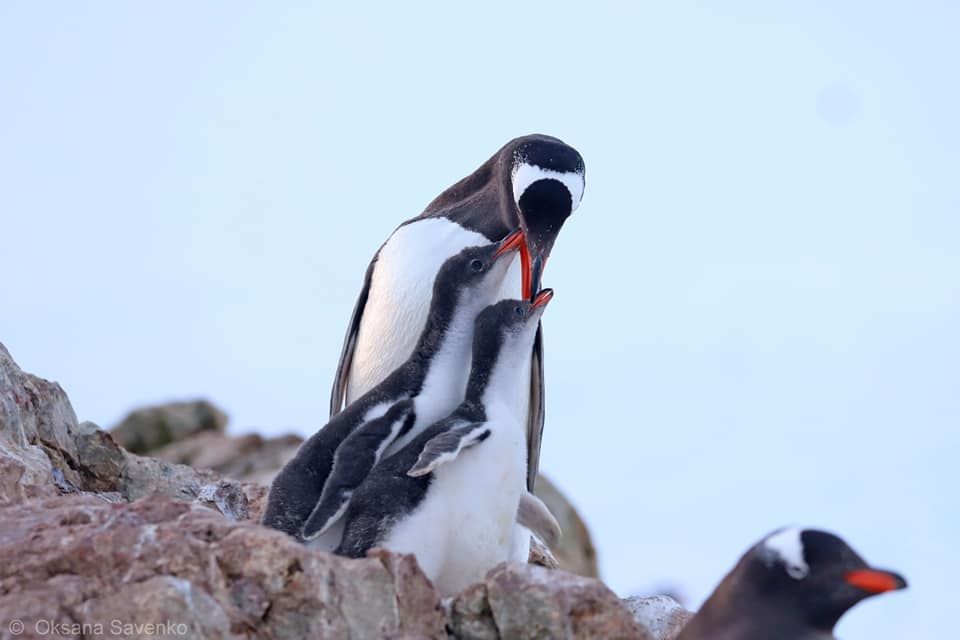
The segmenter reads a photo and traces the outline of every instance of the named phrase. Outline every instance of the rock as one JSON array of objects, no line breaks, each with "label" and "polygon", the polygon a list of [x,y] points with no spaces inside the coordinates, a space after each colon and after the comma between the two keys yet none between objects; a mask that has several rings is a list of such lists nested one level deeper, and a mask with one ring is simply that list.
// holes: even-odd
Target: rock
[{"label": "rock", "polygon": [[111,436],[91,422],[82,422],[75,431],[75,442],[77,450],[80,473],[84,480],[85,489],[92,491],[114,491],[118,487],[126,461],[126,454]]},{"label": "rock", "polygon": [[[264,485],[225,478],[219,473],[131,453],[93,423],[79,423],[60,385],[23,373],[0,344],[0,554],[0,620],[21,620],[27,637],[52,637],[363,638],[449,638],[498,639],[611,637],[661,640],[652,624],[641,625],[609,589],[594,579],[528,565],[499,567],[444,606],[413,557],[378,551],[363,559],[347,559],[309,549],[282,533],[257,525],[267,493]],[[219,432],[225,419],[212,418],[192,447],[167,447],[166,454],[251,474],[267,474],[297,448],[295,438],[228,437]]]},{"label": "rock", "polygon": [[235,479],[268,485],[286,462],[293,457],[303,440],[300,436],[290,435],[268,438],[253,434],[232,437],[224,434],[209,431],[197,434],[182,441],[172,443],[152,452],[152,456],[171,462],[214,471]]},{"label": "rock", "polygon": [[633,596],[622,601],[640,625],[648,631],[651,635],[659,640],[674,640],[679,634],[683,627],[694,614],[685,609],[672,597],[665,595],[646,597]]},{"label": "rock", "polygon": [[0,438],[0,506],[19,503],[29,499],[52,496],[57,494],[53,476],[53,468],[48,458],[40,447],[29,445],[19,447],[10,442]]},{"label": "rock", "polygon": [[411,556],[379,555],[354,561],[308,549],[284,534],[250,523],[233,523],[214,511],[164,497],[149,497],[130,504],[108,504],[88,494],[43,499],[0,509],[0,520],[6,524],[0,532],[0,620],[21,619],[29,630],[52,619],[89,625],[170,623],[187,627],[186,637],[362,638],[391,637],[445,638],[444,619],[434,590]]},{"label": "rock", "polygon": [[[66,481],[75,486],[80,486],[82,481],[78,473],[74,470],[77,465],[77,451],[72,437],[77,426],[77,419],[66,395],[59,385],[23,372],[14,361],[4,346],[0,343],[0,440],[6,440],[14,451],[10,455],[19,458],[21,464],[28,464],[30,468],[24,470],[24,480],[28,482],[44,477],[44,470],[37,467],[37,451],[30,453],[30,447],[39,447],[48,459],[47,465],[60,469]],[[17,462],[6,463],[16,466]]]},{"label": "rock", "polygon": [[223,412],[206,400],[184,402],[175,402],[136,410],[127,415],[111,432],[120,445],[129,451],[136,453],[145,453],[203,431],[224,432],[228,418]]},{"label": "rock", "polygon": [[557,519],[562,529],[562,534],[559,546],[552,550],[561,569],[587,577],[598,577],[597,555],[588,528],[571,502],[544,475],[539,474],[534,492],[546,505]]},{"label": "rock", "polygon": [[550,549],[535,536],[531,536],[531,541],[528,559],[528,563],[551,569],[555,569],[560,568],[560,564]]},{"label": "rock", "polygon": [[470,586],[451,601],[448,614],[450,621],[449,626],[454,637],[473,640],[499,640],[500,636],[488,599],[486,584],[481,583]]},{"label": "rock", "polygon": [[263,486],[224,479],[212,471],[203,471],[132,454],[123,449],[111,435],[89,422],[78,424],[68,398],[58,384],[24,373],[0,343],[0,505],[19,503],[30,499],[66,493],[96,492],[106,501],[134,500],[147,495],[164,495],[187,501],[196,500],[219,510],[232,519],[259,518],[266,492]]},{"label": "rock", "polygon": [[[575,575],[561,570],[553,571],[530,565],[504,565],[497,566],[488,574],[483,585],[471,587],[454,599],[451,609],[451,629],[457,638],[506,638],[519,640],[539,638],[617,638],[641,640],[659,640],[639,626],[614,593],[597,580]],[[493,635],[494,628],[498,636]]]}]

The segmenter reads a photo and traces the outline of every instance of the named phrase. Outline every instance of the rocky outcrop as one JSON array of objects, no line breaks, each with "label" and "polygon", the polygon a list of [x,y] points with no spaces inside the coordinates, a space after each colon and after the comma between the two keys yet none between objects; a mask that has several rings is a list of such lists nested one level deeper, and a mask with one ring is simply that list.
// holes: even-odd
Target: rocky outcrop
[{"label": "rocky outcrop", "polygon": [[617,596],[599,581],[561,571],[553,571],[535,566],[501,565],[490,572],[483,583],[472,586],[454,599],[450,611],[450,628],[455,637],[495,640],[499,638],[634,638],[640,640],[657,640],[631,614],[621,603]]},{"label": "rocky outcrop", "polygon": [[174,402],[162,405],[138,409],[126,416],[111,432],[120,445],[131,452],[142,453],[154,450],[164,445],[181,440],[193,434],[206,431],[224,432],[227,422],[227,415],[206,400],[197,400],[186,402]]},{"label": "rocky outcrop", "polygon": [[[342,638],[607,638],[670,639],[657,618],[641,607],[639,618],[598,580],[528,565],[496,567],[485,580],[443,604],[413,557],[378,551],[363,559],[346,559],[306,548],[285,534],[257,525],[266,486],[227,478],[218,473],[131,453],[91,422],[79,423],[61,387],[21,371],[0,344],[0,627],[5,633],[14,620],[26,637]],[[225,456],[215,466],[234,464],[255,449],[269,448],[277,455],[295,445],[291,440],[230,439],[239,455]],[[250,474],[261,473],[265,467],[249,463]],[[196,439],[219,432],[202,428]],[[168,443],[165,455],[173,456],[175,445]],[[214,455],[200,447],[192,455]]]},{"label": "rocky outcrop", "polygon": [[0,343],[0,505],[20,503],[32,499],[70,493],[93,493],[108,501],[130,501],[148,495],[163,495],[182,500],[213,504],[229,517],[243,519],[259,513],[265,494],[264,486],[227,479],[216,473],[134,454],[121,447],[111,435],[89,422],[79,423],[67,397],[59,385],[24,372],[17,366],[4,346]]},{"label": "rocky outcrop", "polygon": [[185,637],[374,638],[398,634],[436,638],[445,637],[444,617],[432,587],[411,557],[382,555],[353,562],[310,550],[286,535],[248,522],[235,523],[215,511],[164,497],[145,498],[129,504],[109,504],[92,495],[48,498],[0,510],[0,520],[6,523],[0,536],[0,620],[20,619],[29,630],[56,614],[57,621],[90,625],[112,621],[158,625],[172,622],[190,630]]},{"label": "rocky outcrop", "polygon": [[254,434],[235,436],[212,432],[204,432],[152,451],[150,455],[167,461],[197,468],[210,469],[235,479],[268,485],[287,461],[293,457],[303,440],[300,436],[292,434],[269,438]]},{"label": "rocky outcrop", "polygon": [[680,605],[673,597],[666,595],[657,595],[655,596],[645,597],[633,596],[622,601],[637,621],[638,619],[652,637],[664,640],[672,640],[677,637],[685,624],[692,618],[693,614]]}]

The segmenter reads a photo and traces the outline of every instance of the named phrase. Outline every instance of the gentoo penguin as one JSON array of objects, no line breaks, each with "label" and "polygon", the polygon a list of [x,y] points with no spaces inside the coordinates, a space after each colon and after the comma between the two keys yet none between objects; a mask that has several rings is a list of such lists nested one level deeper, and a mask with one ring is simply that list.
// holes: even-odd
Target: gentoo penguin
[{"label": "gentoo penguin", "polygon": [[[302,445],[293,459],[287,463],[272,483],[262,523],[302,539],[309,538],[319,548],[330,552],[339,542],[339,529],[330,529],[325,536],[316,536],[321,524],[340,514],[344,504],[334,504],[334,513],[314,517],[311,536],[302,536],[304,527],[317,507],[330,474],[337,476],[337,499],[345,503],[352,489],[376,463],[388,445],[396,441],[400,446],[425,428],[446,415],[462,401],[468,376],[464,363],[470,360],[474,322],[480,312],[499,297],[499,292],[511,262],[510,258],[523,243],[522,231],[517,230],[499,243],[467,248],[445,261],[435,277],[427,322],[413,353],[385,379],[354,402]],[[357,436],[368,449],[358,453],[355,446],[342,447]],[[341,447],[353,454],[345,461],[335,454]]]},{"label": "gentoo penguin", "polygon": [[485,310],[477,317],[470,377],[464,401],[447,417],[428,428],[399,451],[381,462],[355,492],[346,513],[343,539],[336,553],[361,558],[374,545],[398,552],[415,554],[420,566],[442,594],[450,595],[483,578],[488,569],[504,561],[527,562],[526,554],[516,558],[516,535],[530,535],[514,525],[520,508],[526,469],[526,416],[517,413],[517,394],[526,393],[523,365],[533,343],[541,315],[553,294],[546,288],[531,301],[503,300]]},{"label": "gentoo penguin", "polygon": [[844,613],[865,598],[906,587],[906,582],[899,574],[871,567],[838,536],[823,531],[810,529],[785,528],[774,532],[750,549],[720,584],[678,636],[678,640],[824,640],[833,639],[833,628]]},{"label": "gentoo penguin", "polygon": [[[539,290],[541,273],[558,234],[567,217],[579,206],[584,188],[584,164],[579,152],[555,138],[542,135],[529,135],[512,140],[475,171],[443,192],[417,217],[400,224],[370,262],[348,329],[331,395],[331,416],[368,391],[409,357],[426,320],[430,296],[429,284],[444,261],[466,247],[498,241],[519,226],[527,239],[507,279],[501,298],[530,298]],[[525,380],[530,392],[517,399],[518,405],[528,418],[528,487],[532,492],[538,468],[543,419],[542,339],[539,330],[529,358],[520,365],[528,372]]]}]

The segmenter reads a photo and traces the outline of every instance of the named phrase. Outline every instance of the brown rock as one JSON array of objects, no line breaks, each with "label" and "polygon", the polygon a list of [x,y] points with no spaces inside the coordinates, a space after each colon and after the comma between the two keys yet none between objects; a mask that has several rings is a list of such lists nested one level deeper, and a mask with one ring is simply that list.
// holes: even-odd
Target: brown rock
[{"label": "brown rock", "polygon": [[77,419],[66,395],[59,385],[23,372],[14,361],[4,346],[0,343],[0,440],[5,440],[14,450],[13,455],[32,468],[23,470],[29,481],[43,475],[43,470],[35,467],[36,455],[24,452],[30,445],[42,448],[52,467],[60,469],[66,481],[74,486],[80,486],[83,480],[74,469],[77,465],[77,451],[73,439],[74,432],[77,427]]},{"label": "brown rock", "polygon": [[531,536],[531,541],[528,559],[529,564],[541,566],[550,569],[556,569],[561,567],[556,557],[549,548],[545,545],[535,536]]},{"label": "brown rock", "polygon": [[89,495],[54,497],[0,509],[0,520],[6,524],[0,532],[0,619],[21,619],[27,627],[53,619],[90,625],[111,623],[187,625],[190,637],[362,638],[389,637],[445,638],[444,620],[434,591],[411,557],[383,555],[354,561],[310,550],[285,535],[251,523],[233,523],[214,511],[163,497],[151,497],[129,504],[109,504]]},{"label": "brown rock", "polygon": [[687,610],[671,597],[666,595],[656,595],[658,596],[644,597],[634,596],[623,600],[624,604],[640,625],[648,631],[651,635],[659,640],[674,640],[679,634],[683,627],[694,614]]},{"label": "brown rock", "polygon": [[196,434],[184,440],[171,443],[150,453],[155,457],[171,462],[203,469],[210,469],[234,479],[260,483],[268,486],[274,477],[288,460],[292,458],[302,441],[298,435],[287,435],[271,438],[264,438],[256,434],[235,436],[209,431]]},{"label": "brown rock", "polygon": [[486,584],[480,583],[469,587],[452,601],[449,612],[450,628],[454,637],[472,640],[499,640],[500,634],[493,617],[488,598]]},{"label": "brown rock", "polygon": [[125,463],[125,453],[110,435],[90,422],[82,422],[75,431],[74,439],[78,457],[78,465],[85,489],[91,491],[115,491],[119,485]]},{"label": "brown rock", "polygon": [[48,458],[40,447],[29,445],[20,447],[0,437],[0,506],[19,503],[29,499],[56,495],[57,491],[54,484],[53,469]]},{"label": "brown rock", "polygon": [[131,452],[145,453],[203,431],[224,432],[228,418],[222,411],[206,400],[184,402],[175,402],[136,410],[127,415],[111,432],[120,445]]},{"label": "brown rock", "polygon": [[[643,640],[657,640],[640,627],[615,594],[599,581],[559,570],[553,571],[530,565],[500,565],[489,573],[485,580],[487,600],[493,621],[501,637],[520,640],[530,638],[617,638]],[[469,608],[477,609],[474,602]],[[461,612],[467,605],[460,605]],[[454,612],[458,606],[455,600]]]}]

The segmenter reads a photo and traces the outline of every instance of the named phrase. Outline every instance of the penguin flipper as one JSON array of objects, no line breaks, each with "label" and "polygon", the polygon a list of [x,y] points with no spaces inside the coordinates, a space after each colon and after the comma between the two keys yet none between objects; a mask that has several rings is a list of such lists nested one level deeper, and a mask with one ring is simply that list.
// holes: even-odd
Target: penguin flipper
[{"label": "penguin flipper", "polygon": [[352,316],[345,336],[341,354],[331,391],[330,406],[330,417],[336,415],[346,403],[348,382],[361,322],[369,294],[373,271],[379,255],[379,250],[370,263],[365,274],[363,285],[354,308]]},{"label": "penguin flipper", "polygon": [[353,492],[363,481],[378,462],[388,446],[411,427],[414,420],[412,400],[403,400],[392,405],[385,414],[359,426],[337,447],[331,471],[324,485],[319,499],[303,526],[302,535],[305,540],[311,540],[322,534],[340,519],[346,510]]},{"label": "penguin flipper", "polygon": [[491,433],[485,422],[474,422],[451,428],[433,437],[427,442],[414,465],[408,470],[407,475],[411,477],[419,477],[432,472],[441,465],[455,459],[463,449],[476,445],[487,438]]},{"label": "penguin flipper", "polygon": [[560,525],[548,508],[540,498],[529,492],[524,492],[520,498],[516,520],[521,525],[529,529],[541,539],[548,547],[553,548],[559,543],[562,532]]},{"label": "penguin flipper", "polygon": [[544,384],[543,345],[542,325],[538,325],[533,347],[531,363],[530,398],[528,413],[527,440],[527,490],[533,494],[538,472],[541,443],[544,424],[545,405]]}]

